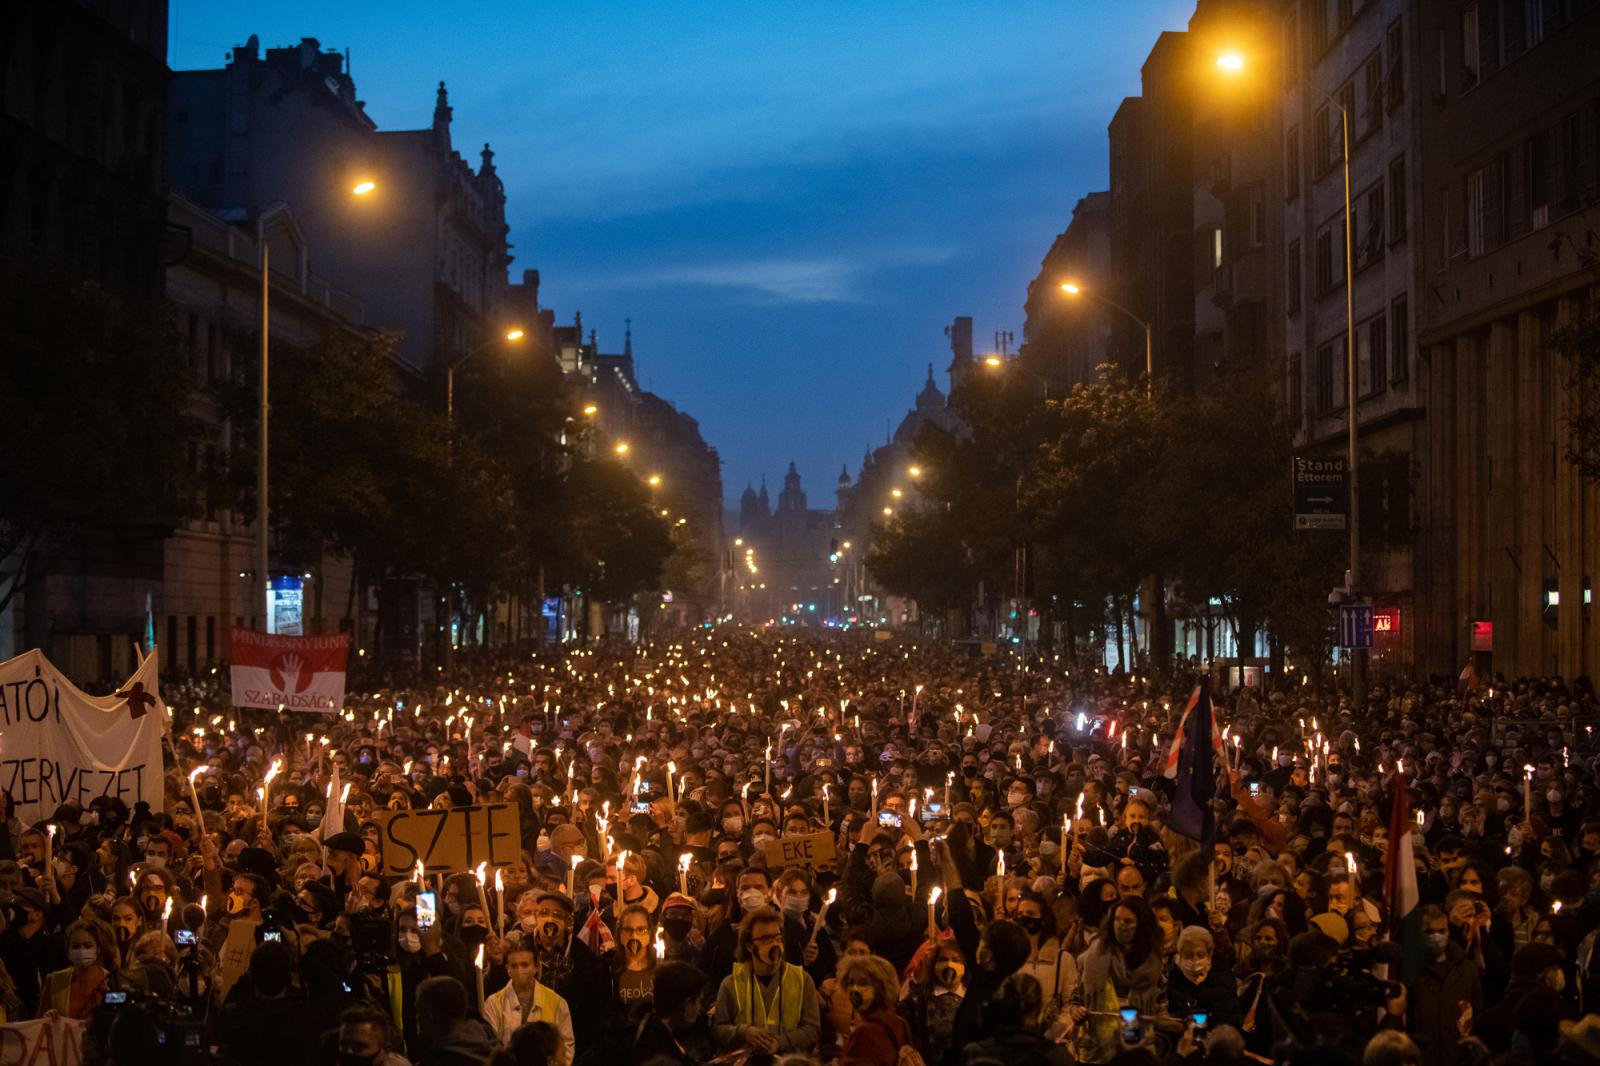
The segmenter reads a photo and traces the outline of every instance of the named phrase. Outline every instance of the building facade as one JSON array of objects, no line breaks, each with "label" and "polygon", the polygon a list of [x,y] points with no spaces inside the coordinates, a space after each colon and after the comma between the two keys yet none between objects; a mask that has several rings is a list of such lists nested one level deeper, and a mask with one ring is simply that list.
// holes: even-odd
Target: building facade
[{"label": "building facade", "polygon": [[1555,0],[1481,0],[1453,5],[1420,4],[1415,33],[1420,51],[1414,95],[1421,112],[1420,224],[1411,242],[1422,268],[1415,308],[1422,392],[1428,413],[1419,485],[1421,528],[1417,633],[1419,669],[1450,674],[1471,658],[1482,673],[1591,675],[1600,661],[1600,638],[1591,619],[1592,583],[1600,568],[1600,492],[1567,458],[1573,418],[1583,410],[1584,393],[1573,385],[1575,366],[1559,349],[1560,332],[1593,318],[1600,268],[1600,65],[1600,12],[1593,5]]}]

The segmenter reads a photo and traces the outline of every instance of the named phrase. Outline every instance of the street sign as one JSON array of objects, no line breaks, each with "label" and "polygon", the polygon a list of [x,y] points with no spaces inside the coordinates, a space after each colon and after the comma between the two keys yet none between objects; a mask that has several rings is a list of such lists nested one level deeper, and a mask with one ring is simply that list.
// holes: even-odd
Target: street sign
[{"label": "street sign", "polygon": [[1346,530],[1349,491],[1346,465],[1343,457],[1323,458],[1297,456],[1293,460],[1292,472],[1294,495],[1294,522],[1296,530]]},{"label": "street sign", "polygon": [[1349,649],[1370,649],[1373,644],[1374,622],[1374,607],[1369,603],[1361,604],[1345,604],[1340,606],[1340,646]]}]

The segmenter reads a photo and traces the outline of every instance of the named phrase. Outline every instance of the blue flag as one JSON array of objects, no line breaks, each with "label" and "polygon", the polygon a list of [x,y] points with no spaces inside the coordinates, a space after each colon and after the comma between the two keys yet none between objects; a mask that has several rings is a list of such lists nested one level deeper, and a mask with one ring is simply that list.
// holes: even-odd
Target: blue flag
[{"label": "blue flag", "polygon": [[1193,709],[1185,718],[1175,777],[1174,807],[1166,822],[1172,830],[1198,841],[1208,853],[1214,844],[1216,827],[1213,803],[1217,789],[1214,750],[1212,702],[1209,693],[1209,677],[1203,677],[1200,683]]}]

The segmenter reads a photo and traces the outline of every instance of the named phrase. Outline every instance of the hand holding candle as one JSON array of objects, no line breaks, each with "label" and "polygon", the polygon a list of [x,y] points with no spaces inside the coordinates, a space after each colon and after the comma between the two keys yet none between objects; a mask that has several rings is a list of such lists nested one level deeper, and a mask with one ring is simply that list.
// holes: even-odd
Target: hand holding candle
[{"label": "hand holding candle", "polygon": [[680,893],[686,896],[689,895],[687,884],[687,874],[691,864],[692,856],[688,851],[680,854],[678,862],[678,866],[680,889]]},{"label": "hand holding candle", "polygon": [[936,906],[942,894],[942,887],[934,886],[930,892],[927,904],[928,926],[928,936],[931,941],[937,939]]},{"label": "hand holding candle", "polygon": [[827,916],[830,908],[837,898],[837,888],[830,888],[827,896],[824,900],[810,934],[809,943],[814,944],[821,929],[825,927]]}]

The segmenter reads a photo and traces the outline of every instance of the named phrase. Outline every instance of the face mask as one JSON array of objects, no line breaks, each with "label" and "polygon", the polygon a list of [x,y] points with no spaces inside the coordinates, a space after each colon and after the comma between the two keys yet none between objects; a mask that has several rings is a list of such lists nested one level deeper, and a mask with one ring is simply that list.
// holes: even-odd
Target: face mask
[{"label": "face mask", "polygon": [[1556,875],[1552,874],[1542,874],[1539,881],[1540,887],[1543,892],[1547,894],[1552,891],[1556,880]]},{"label": "face mask", "polygon": [[667,918],[662,920],[661,926],[667,938],[676,941],[681,941],[690,933],[692,926],[692,920],[685,918]]},{"label": "face mask", "polygon": [[934,966],[934,978],[941,987],[952,989],[959,987],[964,975],[964,965],[951,960],[941,960]]},{"label": "face mask", "polygon": [[734,836],[742,833],[744,822],[742,816],[735,815],[727,817],[722,820],[723,831]]},{"label": "face mask", "polygon": [[226,897],[225,904],[225,910],[228,915],[236,915],[242,912],[245,908],[245,903],[237,894],[231,893]]},{"label": "face mask", "polygon": [[1010,828],[996,825],[990,829],[991,843],[998,848],[1004,848],[1010,845],[1012,833]]},{"label": "face mask", "polygon": [[1043,925],[1043,918],[1038,916],[1025,915],[1016,917],[1017,924],[1030,934],[1036,935],[1041,932]]},{"label": "face mask", "polygon": [[1484,758],[1486,766],[1492,767],[1496,765],[1499,760],[1497,755],[1491,754],[1486,754]]},{"label": "face mask", "polygon": [[157,870],[164,869],[166,861],[164,857],[160,856],[147,856],[145,860],[146,867]]},{"label": "face mask", "polygon": [[1512,803],[1508,797],[1502,796],[1497,799],[1496,806],[1498,812],[1503,813],[1509,811]]},{"label": "face mask", "polygon": [[1448,933],[1427,933],[1424,937],[1425,948],[1431,954],[1436,955],[1444,951],[1448,943]]},{"label": "face mask", "polygon": [[1440,806],[1439,813],[1441,819],[1448,820],[1453,819],[1455,815],[1455,808],[1452,806]]},{"label": "face mask", "polygon": [[784,898],[783,911],[791,916],[798,917],[808,911],[810,900],[809,895],[798,895],[792,894]]},{"label": "face mask", "polygon": [[96,963],[98,959],[98,953],[96,949],[91,947],[75,947],[70,949],[68,953],[70,962],[73,967],[79,969],[86,969]]},{"label": "face mask", "polygon": [[770,834],[760,834],[752,837],[752,842],[757,849],[762,849],[775,838]]},{"label": "face mask", "polygon": [[747,913],[762,909],[765,905],[767,894],[759,889],[749,889],[740,892],[738,898],[741,909]]},{"label": "face mask", "polygon": [[1027,800],[1027,793],[1020,791],[1008,792],[1008,805],[1014,808],[1022,806]]},{"label": "face mask", "polygon": [[1558,805],[1562,803],[1563,799],[1563,795],[1558,789],[1552,789],[1546,792],[1547,802],[1553,805]]},{"label": "face mask", "polygon": [[409,954],[413,954],[419,951],[421,946],[419,932],[407,930],[399,933],[397,940],[398,945],[401,950]]},{"label": "face mask", "polygon": [[489,930],[483,926],[463,926],[460,931],[460,938],[467,947],[474,948],[486,941]]},{"label": "face mask", "polygon": [[1203,983],[1211,970],[1211,960],[1188,960],[1180,959],[1178,963],[1180,970],[1187,980],[1196,985]]}]

